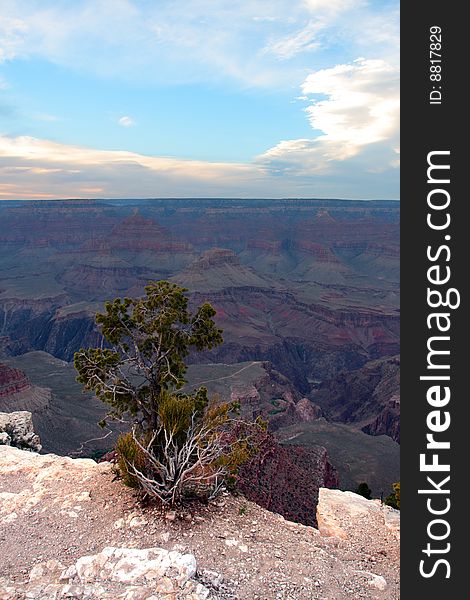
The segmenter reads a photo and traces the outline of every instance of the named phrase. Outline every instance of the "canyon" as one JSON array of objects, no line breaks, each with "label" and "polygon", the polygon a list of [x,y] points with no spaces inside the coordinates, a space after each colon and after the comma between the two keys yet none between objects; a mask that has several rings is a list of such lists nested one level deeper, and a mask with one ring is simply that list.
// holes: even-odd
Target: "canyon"
[{"label": "canyon", "polygon": [[[351,450],[357,449],[358,462],[370,460],[359,455],[364,435],[374,443],[369,453],[393,458],[389,484],[397,479],[399,424],[399,205],[393,201],[157,199],[153,200],[4,202],[0,203],[0,360],[7,368],[13,386],[0,380],[0,402],[8,402],[7,410],[30,410],[46,450],[64,454],[107,449],[113,436],[104,439],[96,424],[104,410],[91,396],[82,393],[69,362],[78,348],[99,345],[101,339],[93,318],[106,301],[118,296],[140,296],[147,282],[164,278],[187,287],[192,307],[207,300],[217,309],[216,322],[224,331],[224,344],[212,351],[190,356],[189,386],[208,379],[210,392],[225,398],[239,397],[246,412],[269,419],[271,432],[284,441],[295,435],[294,443],[311,448],[323,446],[327,420],[331,440],[347,435]],[[374,487],[377,494],[386,478],[383,472]],[[343,466],[336,463],[341,482]]]}]

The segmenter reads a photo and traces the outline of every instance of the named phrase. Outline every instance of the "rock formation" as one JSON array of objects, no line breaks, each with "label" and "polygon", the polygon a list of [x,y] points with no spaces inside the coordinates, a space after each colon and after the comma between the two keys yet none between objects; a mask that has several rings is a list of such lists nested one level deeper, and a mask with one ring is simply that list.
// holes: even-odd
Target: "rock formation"
[{"label": "rock formation", "polygon": [[3,363],[0,363],[0,411],[8,412],[19,411],[28,411],[33,413],[43,411],[49,407],[51,398],[51,394],[49,389],[32,385],[25,372],[20,369],[11,367]]},{"label": "rock formation", "polygon": [[[2,203],[0,216],[3,226],[0,236],[0,264],[15,250],[15,268],[5,267],[0,287],[0,334],[9,336],[15,353],[43,349],[62,359],[71,360],[75,351],[93,341],[92,319],[57,317],[57,309],[82,301],[101,302],[120,294],[139,294],[149,279],[166,278],[182,279],[216,305],[228,346],[222,352],[231,352],[232,362],[247,360],[269,360],[294,382],[295,364],[306,387],[308,378],[325,379],[342,367],[361,367],[365,360],[398,352],[398,291],[399,211],[397,203],[368,202],[367,210],[361,202],[289,201],[170,201],[110,204],[91,200],[87,208],[80,202],[10,205]],[[27,290],[16,284],[28,278]]]},{"label": "rock formation", "polygon": [[396,392],[389,397],[386,405],[372,422],[364,426],[361,430],[370,435],[388,435],[400,444],[400,393]]},{"label": "rock formation", "polygon": [[102,600],[115,600],[119,598],[126,600],[159,600],[177,598],[183,600],[210,600],[214,598],[209,589],[193,579],[196,573],[196,561],[194,555],[168,551],[161,548],[152,548],[142,549],[106,547],[98,554],[80,557],[75,563],[67,567],[59,561],[54,559],[38,564],[30,571],[27,582],[19,586],[0,585],[1,600],[18,600],[22,598],[36,598],[42,600],[55,600],[59,598],[98,598]]},{"label": "rock formation", "polygon": [[399,443],[400,439],[400,359],[398,355],[368,362],[362,368],[349,372],[343,372],[331,380],[324,382],[315,394],[315,399],[330,419],[337,421],[356,424],[366,433],[373,435],[388,435]]},{"label": "rock formation", "polygon": [[[120,296],[138,297],[149,280],[167,279],[188,284],[191,305],[209,301],[217,310],[216,321],[224,331],[225,344],[196,358],[197,362],[230,364],[252,361],[269,361],[277,372],[288,378],[296,392],[291,401],[284,391],[268,398],[268,388],[240,392],[254,408],[258,394],[275,431],[295,424],[312,425],[322,409],[325,417],[348,423],[371,434],[385,433],[399,440],[399,408],[397,392],[379,382],[385,371],[370,366],[371,361],[387,359],[399,353],[399,204],[391,201],[288,200],[156,199],[151,200],[0,202],[0,351],[10,359],[28,355],[35,376],[38,372],[34,354],[42,350],[70,363],[77,349],[101,344],[93,317],[105,301]],[[53,439],[47,450],[70,453],[95,450],[89,444],[112,446],[111,437],[101,441],[93,425],[100,420],[98,407],[92,405],[76,384],[74,389],[53,390],[52,406],[36,422],[45,446],[45,433]],[[13,404],[23,392],[16,390],[6,407],[0,398],[0,410],[34,410],[23,404]],[[339,401],[332,405],[314,396],[323,387]],[[356,370],[357,382],[340,374]],[[32,382],[49,388],[49,380]]]},{"label": "rock formation", "polygon": [[39,453],[42,448],[39,437],[34,431],[32,417],[31,413],[27,411],[18,411],[10,413],[0,413],[0,444],[10,445],[18,448],[31,450]]},{"label": "rock formation", "polygon": [[329,461],[326,450],[321,446],[304,447],[292,445],[282,446],[271,433],[265,431],[257,442],[259,451],[251,460],[240,468],[238,478],[238,487],[246,497],[267,509],[282,515],[287,519],[316,527],[316,510],[320,487],[339,487],[338,474]]},{"label": "rock formation", "polygon": [[0,362],[0,400],[10,396],[30,389],[31,385],[25,373],[18,369],[12,368]]},{"label": "rock formation", "polygon": [[384,520],[385,525],[399,540],[400,527],[399,511],[382,504],[379,500],[369,500],[352,492],[322,488],[320,489],[317,513],[318,529],[322,535],[347,539],[355,534],[358,526],[362,521],[369,519],[371,514],[380,515]]},{"label": "rock formation", "polygon": [[115,480],[110,463],[97,464],[90,460],[38,454],[0,445],[0,537],[3,543],[0,558],[0,599],[5,600],[56,600],[70,598],[81,600],[215,600],[269,600],[280,597],[301,600],[391,600],[399,597],[399,512],[351,493],[320,489],[318,515],[320,530],[290,522],[244,499],[227,495],[207,506],[189,507],[181,513],[163,516],[157,508],[138,506],[131,490]]}]

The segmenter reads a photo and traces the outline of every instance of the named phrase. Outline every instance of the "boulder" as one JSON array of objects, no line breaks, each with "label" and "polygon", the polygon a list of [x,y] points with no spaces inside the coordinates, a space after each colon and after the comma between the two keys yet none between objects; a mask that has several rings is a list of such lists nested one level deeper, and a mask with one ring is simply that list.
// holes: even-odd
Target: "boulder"
[{"label": "boulder", "polygon": [[11,445],[11,437],[5,432],[1,432],[0,435],[0,445]]},{"label": "boulder", "polygon": [[320,534],[329,537],[337,537],[343,539],[354,537],[358,528],[364,524],[373,523],[372,527],[378,527],[384,530],[391,530],[397,538],[399,537],[400,521],[400,513],[396,510],[381,504],[379,500],[369,500],[353,492],[320,488],[316,515]]},{"label": "boulder", "polygon": [[99,554],[80,557],[77,561],[67,567],[56,559],[34,565],[26,582],[15,584],[0,581],[0,598],[7,600],[13,600],[19,598],[39,598],[43,600],[62,598],[109,600],[120,598],[127,600],[153,600],[177,598],[183,600],[213,600],[214,596],[206,586],[195,580],[196,570],[196,560],[192,554],[184,554],[159,548],[142,549],[119,547],[106,547]]},{"label": "boulder", "polygon": [[35,452],[40,452],[42,448],[39,437],[34,431],[32,416],[30,412],[26,411],[18,411],[10,413],[0,413],[0,444],[9,445],[23,449],[31,450]]}]

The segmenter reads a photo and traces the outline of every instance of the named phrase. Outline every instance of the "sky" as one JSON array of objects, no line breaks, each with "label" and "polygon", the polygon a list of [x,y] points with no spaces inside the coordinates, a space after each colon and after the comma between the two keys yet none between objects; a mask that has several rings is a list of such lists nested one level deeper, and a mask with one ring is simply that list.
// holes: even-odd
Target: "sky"
[{"label": "sky", "polygon": [[0,0],[0,199],[194,197],[399,199],[399,0],[93,0]]}]

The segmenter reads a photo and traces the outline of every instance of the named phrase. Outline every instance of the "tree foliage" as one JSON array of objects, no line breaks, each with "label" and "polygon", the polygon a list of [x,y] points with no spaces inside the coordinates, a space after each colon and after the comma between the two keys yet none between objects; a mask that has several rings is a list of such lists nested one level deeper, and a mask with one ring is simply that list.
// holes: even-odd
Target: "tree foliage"
[{"label": "tree foliage", "polygon": [[[188,299],[185,295],[186,289],[164,280],[146,285],[146,297],[137,299],[119,298],[105,304],[105,313],[96,314],[96,321],[104,338],[110,347],[82,349],[75,354],[74,362],[78,375],[77,380],[84,385],[84,389],[94,391],[98,399],[110,405],[109,416],[118,419],[128,414],[145,429],[158,427],[160,404],[165,391],[181,389],[185,382],[186,365],[184,360],[193,348],[197,350],[211,349],[222,342],[222,331],[214,324],[215,309],[208,303],[203,304],[192,314],[188,308]],[[199,390],[199,395],[201,402],[203,391]]]},{"label": "tree foliage", "polygon": [[364,497],[367,499],[371,499],[372,495],[372,492],[370,488],[366,482],[361,482],[358,486],[355,491],[355,493]]},{"label": "tree foliage", "polygon": [[213,320],[216,311],[206,302],[193,313],[189,311],[186,289],[165,281],[159,281],[145,287],[146,297],[139,299],[120,298],[105,304],[105,313],[96,315],[96,321],[109,347],[82,349],[75,354],[75,366],[84,389],[94,391],[97,397],[110,406],[108,417],[119,419],[131,417],[132,430],[121,436],[116,445],[119,469],[125,484],[140,489],[147,495],[158,499],[163,505],[173,506],[189,495],[210,497],[216,495],[242,462],[248,459],[254,451],[252,432],[263,425],[256,423],[245,423],[234,417],[236,407],[234,403],[209,402],[206,388],[202,387],[190,393],[182,392],[186,367],[185,359],[192,350],[210,349],[222,342],[222,333]]},{"label": "tree foliage", "polygon": [[394,508],[400,510],[400,482],[392,483],[392,493],[387,496],[384,502],[385,504]]}]

